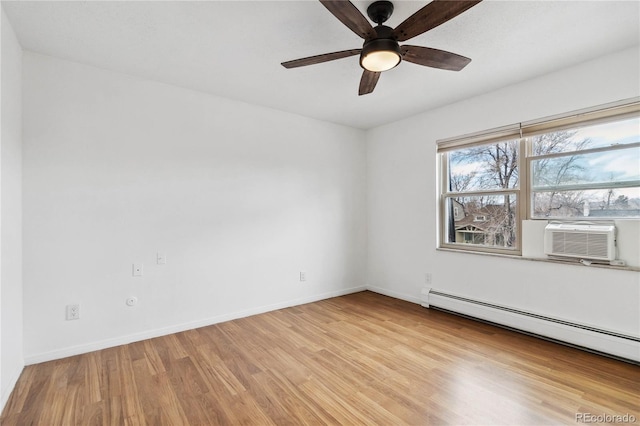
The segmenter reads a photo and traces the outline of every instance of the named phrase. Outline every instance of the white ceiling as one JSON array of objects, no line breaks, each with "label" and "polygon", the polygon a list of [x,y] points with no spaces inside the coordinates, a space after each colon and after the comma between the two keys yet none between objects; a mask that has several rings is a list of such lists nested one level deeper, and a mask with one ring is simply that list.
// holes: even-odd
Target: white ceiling
[{"label": "white ceiling", "polygon": [[[422,45],[454,52],[471,58],[472,62],[459,73],[423,67],[407,62],[383,74],[374,93],[358,97],[357,90],[362,71],[357,56],[287,71],[279,62],[324,53],[361,47],[362,41],[334,17],[317,1],[264,1],[179,1],[59,2],[1,1],[24,49],[234,99],[328,121],[366,129],[585,61],[609,53],[640,45],[640,1],[485,1],[443,25],[410,40],[407,44]],[[393,27],[425,5],[427,1],[396,1],[394,14],[386,24]],[[353,2],[365,16],[370,0]]]}]

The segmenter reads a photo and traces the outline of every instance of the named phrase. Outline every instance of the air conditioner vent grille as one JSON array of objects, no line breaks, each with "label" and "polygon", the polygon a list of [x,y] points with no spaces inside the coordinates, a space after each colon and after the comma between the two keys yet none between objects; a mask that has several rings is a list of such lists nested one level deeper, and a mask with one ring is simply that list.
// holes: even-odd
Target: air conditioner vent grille
[{"label": "air conditioner vent grille", "polygon": [[611,260],[615,259],[615,226],[609,226],[573,225],[557,224],[550,224],[546,226],[545,239],[545,253],[549,255],[576,257],[591,259]]}]

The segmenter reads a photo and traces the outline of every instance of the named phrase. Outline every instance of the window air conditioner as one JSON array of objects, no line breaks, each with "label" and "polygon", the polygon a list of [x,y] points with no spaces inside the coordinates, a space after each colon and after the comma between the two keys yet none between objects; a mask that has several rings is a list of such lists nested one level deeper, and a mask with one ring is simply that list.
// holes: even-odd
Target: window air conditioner
[{"label": "window air conditioner", "polygon": [[544,251],[546,255],[551,256],[571,257],[585,259],[611,261],[616,260],[616,227],[612,224],[605,224],[557,223],[551,222],[545,227],[544,242]]}]

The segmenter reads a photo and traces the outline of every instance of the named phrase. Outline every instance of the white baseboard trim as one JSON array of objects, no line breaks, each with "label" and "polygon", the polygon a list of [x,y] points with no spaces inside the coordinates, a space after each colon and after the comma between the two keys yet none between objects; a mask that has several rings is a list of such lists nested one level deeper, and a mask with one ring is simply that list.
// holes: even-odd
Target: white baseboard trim
[{"label": "white baseboard trim", "polygon": [[[594,331],[595,327],[590,325],[591,330],[587,330],[574,326],[566,325],[570,322],[565,320],[560,324],[537,318],[532,318],[510,312],[506,312],[485,306],[461,301],[459,296],[455,299],[430,295],[430,288],[423,288],[419,297],[393,291],[386,288],[367,286],[367,290],[387,296],[419,304],[427,308],[431,305],[453,312],[498,324],[528,333],[562,342],[629,360],[636,363],[640,362],[640,343],[601,332]],[[620,334],[613,331],[612,334]]]},{"label": "white baseboard trim", "polygon": [[501,325],[528,333],[577,346],[632,361],[640,364],[640,337],[612,330],[605,330],[592,325],[579,324],[565,319],[544,316],[534,313],[497,305],[484,301],[469,299],[459,295],[449,294],[426,288],[423,292],[424,301],[421,306],[438,308]]},{"label": "white baseboard trim", "polygon": [[3,388],[0,394],[0,414],[2,413],[11,394],[14,389],[21,374],[25,366],[22,367],[13,372],[10,379],[5,388]]},{"label": "white baseboard trim", "polygon": [[418,297],[397,292],[384,288],[372,286],[367,286],[366,289],[367,290],[380,294],[394,298],[402,300],[413,303],[420,304],[421,302],[420,298]]},{"label": "white baseboard trim", "polygon": [[367,290],[366,286],[359,286],[300,298],[221,315],[204,319],[141,332],[70,347],[25,356],[25,364],[30,365],[58,359],[131,343],[215,324],[241,318],[299,305],[305,304]]}]

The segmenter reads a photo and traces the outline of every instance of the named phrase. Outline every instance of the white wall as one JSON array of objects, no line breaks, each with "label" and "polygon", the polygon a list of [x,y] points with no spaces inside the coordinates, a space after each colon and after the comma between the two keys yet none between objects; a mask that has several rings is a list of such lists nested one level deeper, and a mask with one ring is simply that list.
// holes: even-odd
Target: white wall
[{"label": "white wall", "polygon": [[[638,50],[633,49],[432,111],[366,132],[211,96],[32,53],[23,55],[23,135],[24,353],[28,364],[362,289],[364,287],[417,302],[426,272],[433,273],[433,288],[631,334],[640,332],[640,290],[638,273],[440,251],[436,251],[435,140],[591,106],[639,95]],[[65,321],[65,304],[81,303],[81,320]],[[144,277],[132,277],[132,263],[144,263]],[[155,264],[158,251],[168,256],[167,265]],[[139,305],[127,308],[125,298],[136,295]],[[297,280],[301,269],[307,272],[307,282]]]},{"label": "white wall", "polygon": [[[358,290],[364,289],[366,242],[365,132],[256,106],[253,106],[32,53],[25,52],[23,65],[24,173],[24,288],[25,357],[31,363]],[[81,303],[81,320],[65,322],[65,304]],[[132,277],[133,262],[144,263],[143,277]],[[124,300],[131,295],[138,297],[137,307],[127,307]],[[167,255],[167,265],[156,265],[158,251]],[[307,282],[299,282],[299,271],[306,271]]]},{"label": "white wall", "polygon": [[[425,286],[425,272],[433,273],[432,288],[460,295],[636,335],[640,334],[640,273],[631,271],[620,271],[436,250],[436,219],[437,201],[436,178],[436,140],[484,130],[624,99],[640,95],[640,50],[636,47],[567,69],[374,129],[368,132],[368,284],[373,290],[418,302],[421,290]],[[626,245],[635,245],[633,253],[638,253],[640,235],[620,235]]]},{"label": "white wall", "polygon": [[2,9],[1,16],[1,98],[0,175],[0,318],[0,413],[3,408],[24,366],[23,354],[22,251],[21,141],[22,135],[21,100],[21,77],[22,51],[11,26]]}]

